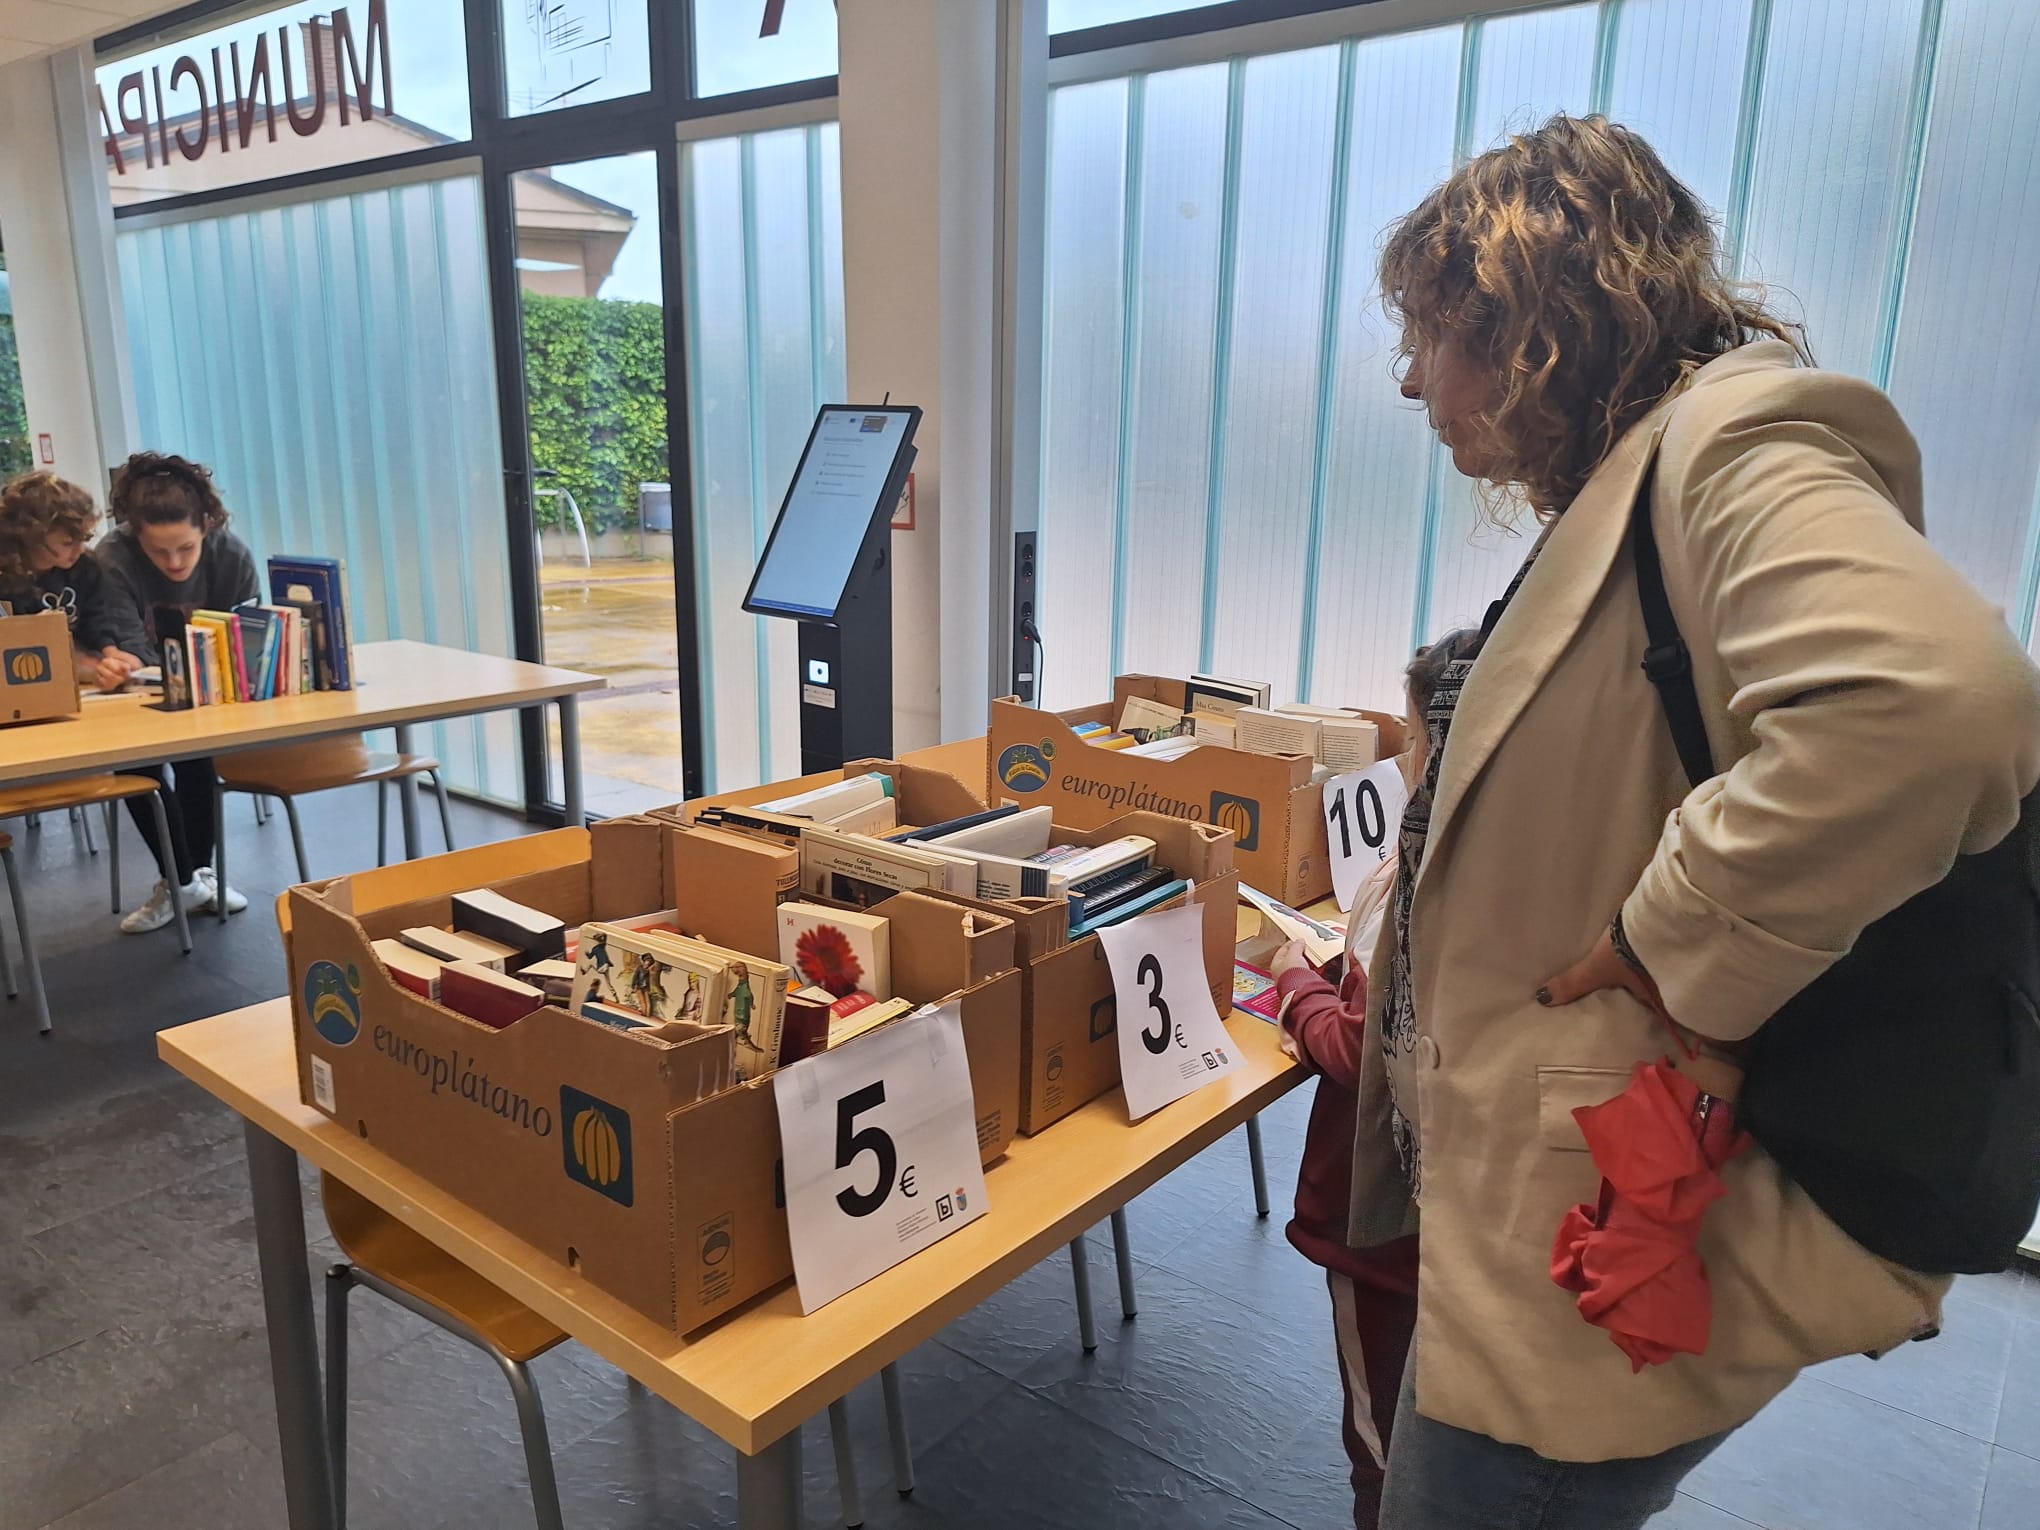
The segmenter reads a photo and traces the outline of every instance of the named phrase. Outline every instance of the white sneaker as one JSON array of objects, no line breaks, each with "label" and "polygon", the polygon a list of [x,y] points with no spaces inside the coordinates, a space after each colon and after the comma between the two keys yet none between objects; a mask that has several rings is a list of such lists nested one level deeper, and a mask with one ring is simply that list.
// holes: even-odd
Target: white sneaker
[{"label": "white sneaker", "polygon": [[[169,885],[166,880],[158,879],[148,900],[122,919],[120,927],[124,933],[137,934],[155,931],[169,925],[174,917]],[[179,896],[187,914],[198,911],[209,903],[211,889],[194,877],[193,882],[179,890]]]},{"label": "white sneaker", "polygon": [[[195,882],[202,887],[203,908],[216,911],[222,899],[222,894],[216,880],[216,873],[211,865],[196,867]],[[244,911],[248,905],[246,897],[228,885],[223,895],[226,912],[230,915]]]}]

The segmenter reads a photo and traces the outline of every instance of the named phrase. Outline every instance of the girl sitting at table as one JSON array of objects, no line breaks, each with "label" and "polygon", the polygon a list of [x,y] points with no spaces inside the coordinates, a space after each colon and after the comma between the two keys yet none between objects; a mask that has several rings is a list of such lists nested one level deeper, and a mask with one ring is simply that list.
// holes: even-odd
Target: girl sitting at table
[{"label": "girl sitting at table", "polygon": [[[145,636],[142,652],[151,664],[161,660],[153,619],[156,607],[224,611],[260,598],[258,571],[251,551],[227,526],[229,516],[206,468],[176,455],[145,452],[132,455],[114,476],[110,506],[117,526],[97,550]],[[213,760],[207,757],[155,768],[171,787],[165,794],[171,844],[161,846],[138,798],[129,800],[129,811],[154,856],[162,877],[149,899],[121,922],[124,932],[145,934],[171,922],[170,879],[174,874],[187,910],[241,912],[248,904],[240,892],[217,884],[213,864],[218,832]]]},{"label": "girl sitting at table", "polygon": [[18,617],[53,611],[65,614],[72,633],[78,671],[86,681],[108,691],[118,690],[143,663],[137,655],[145,640],[121,591],[112,584],[88,544],[101,517],[89,491],[50,472],[31,472],[0,486],[0,599]]}]

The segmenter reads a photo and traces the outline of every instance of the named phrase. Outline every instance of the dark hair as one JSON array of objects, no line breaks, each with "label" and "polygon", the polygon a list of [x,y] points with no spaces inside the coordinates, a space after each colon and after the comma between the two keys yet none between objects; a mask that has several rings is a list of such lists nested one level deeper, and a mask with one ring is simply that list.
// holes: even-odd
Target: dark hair
[{"label": "dark hair", "polygon": [[1455,660],[1474,657],[1481,646],[1483,635],[1477,628],[1459,628],[1448,632],[1430,644],[1418,649],[1404,673],[1409,693],[1420,713],[1429,704],[1447,664]]},{"label": "dark hair", "polygon": [[135,453],[114,473],[110,504],[116,523],[131,529],[144,525],[194,524],[207,534],[225,528],[229,517],[207,468],[179,456],[152,452]]},{"label": "dark hair", "polygon": [[46,470],[21,475],[0,488],[0,573],[19,579],[33,576],[32,553],[51,533],[66,533],[82,541],[90,538],[101,516],[88,490]]}]

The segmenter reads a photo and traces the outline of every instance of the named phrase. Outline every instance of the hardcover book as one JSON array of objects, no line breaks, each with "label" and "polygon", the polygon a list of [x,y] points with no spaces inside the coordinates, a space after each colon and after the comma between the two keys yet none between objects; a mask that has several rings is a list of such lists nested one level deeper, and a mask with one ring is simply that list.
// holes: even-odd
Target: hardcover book
[{"label": "hardcover book", "polygon": [[797,981],[821,987],[837,998],[861,989],[881,999],[890,997],[889,921],[860,911],[834,909],[804,902],[787,902],[778,907],[780,960],[793,970]]}]

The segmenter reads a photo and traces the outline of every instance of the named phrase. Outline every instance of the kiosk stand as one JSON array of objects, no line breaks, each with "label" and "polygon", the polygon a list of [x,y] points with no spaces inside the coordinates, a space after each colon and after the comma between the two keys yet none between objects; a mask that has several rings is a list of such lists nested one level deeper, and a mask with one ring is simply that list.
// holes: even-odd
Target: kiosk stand
[{"label": "kiosk stand", "polygon": [[820,409],[742,605],[749,613],[795,619],[799,624],[801,771],[806,775],[840,768],[848,759],[891,757],[893,692],[890,519],[916,455],[912,442],[923,412],[917,406],[831,406]]}]

